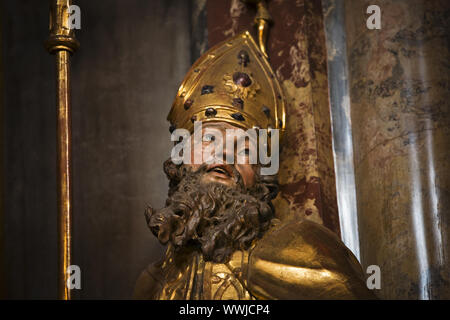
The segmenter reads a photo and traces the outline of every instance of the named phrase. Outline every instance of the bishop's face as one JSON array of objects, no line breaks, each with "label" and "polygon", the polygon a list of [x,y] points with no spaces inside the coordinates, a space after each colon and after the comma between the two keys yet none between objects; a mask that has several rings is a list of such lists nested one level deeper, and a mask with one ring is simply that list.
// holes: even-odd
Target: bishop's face
[{"label": "bishop's face", "polygon": [[[170,243],[176,248],[186,247],[201,251],[205,260],[220,263],[227,262],[235,250],[247,250],[256,238],[266,231],[274,214],[270,201],[275,195],[274,187],[276,180],[260,179],[256,171],[258,165],[255,156],[257,149],[257,138],[250,132],[246,132],[223,122],[216,122],[202,125],[202,130],[195,131],[190,140],[191,151],[186,153],[194,160],[193,164],[176,165],[170,158],[165,163],[165,171],[171,181],[169,195],[165,208],[158,210],[149,207],[146,212],[146,218],[149,227],[162,244]],[[234,161],[229,161],[232,154]]]},{"label": "bishop's face", "polygon": [[[238,128],[230,124],[222,122],[203,123],[201,135],[191,136],[191,151],[192,159],[202,159],[201,163],[187,164],[195,171],[202,166],[202,164],[208,163],[207,171],[202,178],[202,183],[209,183],[214,182],[223,184],[231,187],[235,186],[237,178],[236,175],[240,175],[245,187],[249,188],[254,185],[256,180],[255,171],[256,164],[250,164],[250,160],[249,156],[252,148],[256,148],[251,151],[256,150],[257,146],[256,142],[248,139],[242,139],[242,143],[237,143],[240,139],[239,136],[235,137],[231,136],[232,130]],[[227,157],[230,152],[234,152],[233,162],[228,164]]]}]

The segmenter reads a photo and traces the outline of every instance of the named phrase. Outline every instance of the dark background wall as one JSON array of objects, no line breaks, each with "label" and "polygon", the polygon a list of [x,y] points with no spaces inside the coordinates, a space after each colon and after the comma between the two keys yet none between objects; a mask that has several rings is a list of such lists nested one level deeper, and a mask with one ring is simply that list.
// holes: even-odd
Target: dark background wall
[{"label": "dark background wall", "polygon": [[[203,40],[202,17],[202,1],[166,0],[91,1],[79,0],[75,3],[81,7],[81,29],[76,34],[82,48],[72,57],[73,151],[74,181],[74,253],[73,262],[82,268],[82,290],[75,292],[76,298],[130,298],[137,274],[149,263],[159,258],[163,249],[147,229],[143,213],[147,202],[156,207],[163,206],[167,191],[167,182],[162,170],[162,163],[170,154],[168,126],[165,119],[179,84],[194,59],[206,47]],[[1,280],[5,298],[55,298],[57,281],[56,206],[56,140],[55,75],[54,58],[45,51],[42,43],[48,36],[48,7],[45,1],[23,0],[19,1],[3,1],[1,5],[3,72],[4,85],[1,98],[4,108],[2,149],[4,154],[3,178],[4,200],[2,239],[3,272]]]},{"label": "dark background wall", "polygon": [[46,54],[42,42],[46,38],[47,24],[47,7],[32,1],[4,1],[2,7],[3,41],[2,45],[4,72],[3,104],[4,110],[4,121],[3,126],[5,139],[2,144],[5,158],[3,171],[4,177],[3,245],[4,271],[2,277],[6,297],[15,298],[41,298],[54,296],[56,285],[56,178],[55,174],[56,156],[55,122],[56,118],[55,108],[54,69],[52,58]]}]

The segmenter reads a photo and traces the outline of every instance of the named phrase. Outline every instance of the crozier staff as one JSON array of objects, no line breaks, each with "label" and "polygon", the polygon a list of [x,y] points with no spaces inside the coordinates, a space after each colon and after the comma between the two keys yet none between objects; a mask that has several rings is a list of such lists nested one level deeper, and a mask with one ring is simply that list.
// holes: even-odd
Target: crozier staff
[{"label": "crozier staff", "polygon": [[71,264],[72,236],[72,184],[71,145],[71,132],[70,77],[70,55],[74,53],[79,47],[79,43],[75,38],[74,31],[70,26],[70,14],[69,9],[72,4],[72,0],[52,0],[50,3],[50,35],[45,44],[47,49],[51,54],[55,54],[56,61],[57,89],[56,93],[57,109],[57,152],[58,188],[57,192],[58,198],[58,252],[59,256],[58,279],[58,294],[60,299],[66,300],[70,300],[71,293],[67,283],[68,277],[68,268]]}]

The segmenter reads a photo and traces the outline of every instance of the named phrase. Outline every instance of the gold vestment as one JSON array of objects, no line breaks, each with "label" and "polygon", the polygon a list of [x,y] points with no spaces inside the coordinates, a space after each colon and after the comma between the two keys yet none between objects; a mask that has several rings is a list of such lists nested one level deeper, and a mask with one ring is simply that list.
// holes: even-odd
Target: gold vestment
[{"label": "gold vestment", "polygon": [[247,251],[236,251],[229,262],[225,264],[204,261],[200,252],[183,252],[175,253],[172,247],[168,248],[165,258],[161,262],[151,265],[141,273],[135,288],[134,297],[140,299],[162,299],[167,300],[180,299],[195,300],[212,299],[216,300],[287,299],[372,299],[376,297],[367,289],[362,270],[355,257],[333,232],[318,224],[302,219],[277,223]]}]

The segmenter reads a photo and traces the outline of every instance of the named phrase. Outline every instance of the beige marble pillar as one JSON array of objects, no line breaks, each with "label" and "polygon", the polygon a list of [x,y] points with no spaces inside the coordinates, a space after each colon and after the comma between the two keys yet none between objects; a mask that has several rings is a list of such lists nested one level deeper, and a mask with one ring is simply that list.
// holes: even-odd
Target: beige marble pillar
[{"label": "beige marble pillar", "polygon": [[[386,0],[382,1],[348,0],[345,4],[352,130],[353,134],[355,173],[362,266],[377,265],[381,268],[381,290],[377,291],[381,298],[396,299],[450,299],[449,229],[450,223],[450,58],[449,54],[450,4],[449,0]],[[375,4],[381,8],[381,30],[370,30],[366,27],[367,7]]]}]

